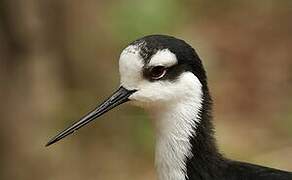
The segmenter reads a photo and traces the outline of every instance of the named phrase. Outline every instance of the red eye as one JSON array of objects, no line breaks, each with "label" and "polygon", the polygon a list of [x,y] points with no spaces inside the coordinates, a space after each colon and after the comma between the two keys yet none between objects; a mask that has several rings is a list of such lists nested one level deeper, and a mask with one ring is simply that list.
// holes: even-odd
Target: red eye
[{"label": "red eye", "polygon": [[156,67],[152,67],[150,70],[150,72],[151,78],[156,80],[162,78],[166,73],[166,68],[162,66],[154,66]]}]

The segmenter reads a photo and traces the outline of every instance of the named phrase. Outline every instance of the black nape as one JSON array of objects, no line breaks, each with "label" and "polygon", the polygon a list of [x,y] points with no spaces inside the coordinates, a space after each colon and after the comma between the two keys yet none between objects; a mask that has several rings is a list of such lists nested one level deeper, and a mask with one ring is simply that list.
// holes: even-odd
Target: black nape
[{"label": "black nape", "polygon": [[180,72],[189,71],[196,75],[202,84],[203,96],[203,104],[200,113],[200,121],[195,130],[195,134],[190,140],[192,147],[192,157],[187,159],[186,166],[187,166],[187,170],[185,179],[190,180],[292,180],[292,173],[266,167],[230,160],[222,156],[218,151],[214,137],[214,130],[212,122],[212,100],[209,93],[207,82],[207,77],[201,61],[194,49],[184,41],[170,36],[162,35],[150,35],[137,40],[132,43],[140,46],[140,54],[143,58],[146,64],[158,50],[164,49],[168,49],[175,54],[178,60],[178,64],[174,68],[175,69],[167,78],[174,81]]}]

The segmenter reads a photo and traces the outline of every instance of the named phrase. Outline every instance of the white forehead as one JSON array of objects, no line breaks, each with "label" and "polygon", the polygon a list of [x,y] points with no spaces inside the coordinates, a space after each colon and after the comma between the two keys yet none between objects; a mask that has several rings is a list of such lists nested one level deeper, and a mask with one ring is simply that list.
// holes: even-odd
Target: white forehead
[{"label": "white forehead", "polygon": [[142,79],[142,71],[144,64],[143,59],[140,55],[140,49],[138,46],[134,45],[130,45],[122,51],[119,61],[119,68],[121,81],[121,85],[130,90],[131,89],[135,89],[137,85]]},{"label": "white forehead", "polygon": [[141,57],[140,53],[141,49],[141,44],[137,44],[139,45],[131,45],[124,49],[121,54],[120,56],[119,63],[119,67],[121,79],[121,84],[125,87],[131,89],[137,88],[138,84],[142,82],[143,80],[143,67],[148,66],[162,66],[169,67],[174,65],[177,64],[177,60],[176,56],[172,52],[167,49],[159,50],[153,55],[147,64],[144,64],[147,62]]}]

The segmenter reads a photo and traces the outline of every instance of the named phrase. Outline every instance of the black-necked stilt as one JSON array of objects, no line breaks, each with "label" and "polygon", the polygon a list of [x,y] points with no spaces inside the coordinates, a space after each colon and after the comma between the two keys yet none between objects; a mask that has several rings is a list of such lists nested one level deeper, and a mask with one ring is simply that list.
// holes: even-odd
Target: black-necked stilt
[{"label": "black-necked stilt", "polygon": [[60,133],[49,141],[47,146],[52,144],[60,140],[115,107],[125,102],[130,101],[137,105],[144,107],[153,117],[156,127],[156,151],[155,160],[159,180],[292,180],[292,173],[242,162],[234,161],[224,158],[218,151],[213,134],[212,115],[212,101],[208,90],[206,74],[201,61],[193,48],[185,42],[176,38],[164,35],[150,35],[137,40],[132,43],[126,48],[122,52],[120,56],[119,65],[121,80],[121,86],[114,94],[99,106],[80,120]]}]

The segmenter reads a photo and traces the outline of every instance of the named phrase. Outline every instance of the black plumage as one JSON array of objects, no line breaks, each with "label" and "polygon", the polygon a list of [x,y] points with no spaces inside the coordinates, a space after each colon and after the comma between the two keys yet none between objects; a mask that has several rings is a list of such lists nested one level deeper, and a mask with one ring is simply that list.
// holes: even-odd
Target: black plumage
[{"label": "black plumage", "polygon": [[284,171],[261,166],[247,163],[230,160],[222,156],[217,148],[215,139],[214,138],[214,131],[212,121],[212,100],[208,89],[206,73],[199,57],[193,48],[184,41],[171,36],[161,35],[150,35],[134,41],[132,44],[140,46],[140,54],[143,58],[146,65],[153,55],[159,50],[168,49],[175,54],[178,60],[178,64],[168,71],[168,74],[163,78],[166,80],[175,80],[181,72],[189,71],[196,75],[202,84],[203,92],[203,104],[200,115],[201,121],[196,128],[196,136],[191,137],[190,141],[192,145],[192,152],[193,156],[189,159],[187,159],[187,166],[186,179],[191,180],[292,180],[292,173]]},{"label": "black plumage", "polygon": [[[143,59],[144,65],[141,72],[144,78],[150,81],[158,80],[175,82],[182,72],[192,72],[200,80],[203,95],[198,117],[200,118],[200,122],[193,120],[197,124],[194,128],[195,135],[190,135],[189,142],[187,137],[187,143],[190,143],[192,156],[187,156],[185,164],[186,168],[183,175],[178,177],[185,177],[186,180],[292,180],[292,173],[284,171],[247,163],[235,161],[225,158],[218,150],[214,136],[214,130],[212,122],[212,100],[209,92],[206,73],[201,60],[193,48],[182,40],[170,36],[162,35],[150,35],[134,41],[131,45],[135,45],[135,52],[139,51],[140,55]],[[127,89],[122,86],[100,105],[85,116],[57,135],[46,144],[48,146],[60,140],[99,117],[113,108],[130,100],[129,97],[136,92],[140,91],[137,89]],[[162,70],[165,73],[160,77],[160,68],[159,66],[156,73],[154,73],[154,77],[159,76],[159,78],[153,78],[153,73],[150,72],[152,68],[147,65],[154,54],[163,49],[167,49],[175,55],[177,60],[177,64],[168,67],[167,72]],[[167,167],[168,169],[172,167]]]}]

